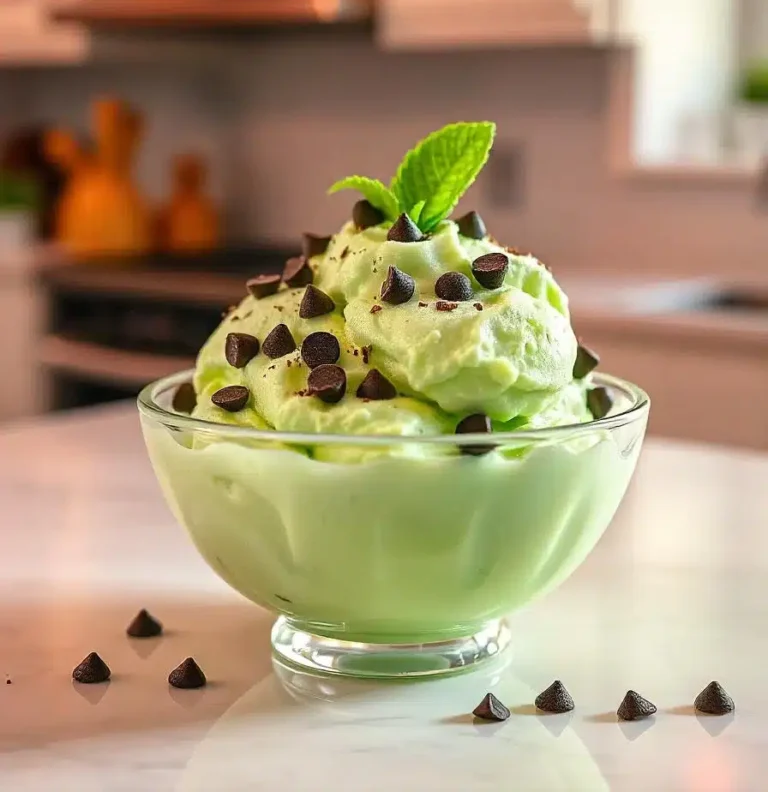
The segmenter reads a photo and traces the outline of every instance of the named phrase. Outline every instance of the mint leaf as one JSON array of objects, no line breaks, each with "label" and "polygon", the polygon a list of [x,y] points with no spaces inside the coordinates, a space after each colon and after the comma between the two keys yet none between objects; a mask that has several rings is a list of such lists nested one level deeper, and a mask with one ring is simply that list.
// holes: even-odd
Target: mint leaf
[{"label": "mint leaf", "polygon": [[426,205],[426,201],[422,200],[413,206],[408,212],[409,217],[411,218],[414,223],[418,226],[424,206]]},{"label": "mint leaf", "polygon": [[347,189],[353,189],[358,191],[375,207],[382,211],[388,219],[394,220],[399,216],[400,212],[397,199],[387,186],[378,180],[356,175],[338,181],[329,188],[328,195]]},{"label": "mint leaf", "polygon": [[418,224],[421,231],[429,231],[452,212],[462,195],[474,181],[487,160],[495,133],[495,124],[491,122],[463,122],[448,125],[424,138],[415,148],[408,152],[399,167],[390,188],[401,207],[414,207],[421,201],[425,201]]}]

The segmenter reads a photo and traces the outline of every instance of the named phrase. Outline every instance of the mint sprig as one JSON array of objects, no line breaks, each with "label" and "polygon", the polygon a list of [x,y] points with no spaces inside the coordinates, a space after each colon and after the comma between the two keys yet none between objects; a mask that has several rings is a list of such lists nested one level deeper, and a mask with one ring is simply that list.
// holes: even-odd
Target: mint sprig
[{"label": "mint sprig", "polygon": [[394,221],[400,214],[399,204],[395,196],[388,187],[378,180],[362,176],[350,176],[335,183],[328,189],[328,194],[333,194],[342,190],[353,189],[359,192],[374,206],[382,211],[387,219]]},{"label": "mint sprig", "polygon": [[495,134],[495,124],[491,122],[461,122],[448,125],[426,137],[405,155],[389,188],[379,181],[360,176],[352,176],[335,183],[329,190],[329,194],[345,189],[357,189],[373,205],[382,211],[388,219],[392,220],[405,211],[424,233],[432,230],[453,211],[461,197],[471,185],[487,161]]}]

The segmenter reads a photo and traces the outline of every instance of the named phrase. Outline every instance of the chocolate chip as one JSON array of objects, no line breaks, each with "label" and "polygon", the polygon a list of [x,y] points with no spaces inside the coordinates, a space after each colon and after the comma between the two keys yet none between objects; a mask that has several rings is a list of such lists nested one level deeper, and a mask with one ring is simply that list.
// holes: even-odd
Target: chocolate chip
[{"label": "chocolate chip", "polygon": [[263,274],[250,279],[246,283],[246,287],[252,296],[259,299],[275,294],[278,290],[281,282],[281,276],[276,274]]},{"label": "chocolate chip", "polygon": [[383,222],[385,218],[383,213],[366,200],[360,200],[353,206],[352,215],[353,220],[358,229],[363,230],[370,227],[375,226]]},{"label": "chocolate chip", "polygon": [[370,355],[372,351],[372,345],[366,345],[361,348],[362,358],[365,365],[369,364]]},{"label": "chocolate chip", "polygon": [[502,286],[506,274],[508,269],[509,261],[508,257],[502,253],[491,253],[480,256],[472,262],[472,273],[479,284],[485,288],[490,289],[496,289]]},{"label": "chocolate chip", "polygon": [[473,711],[473,715],[478,718],[491,721],[504,721],[510,717],[510,711],[498,698],[489,692],[476,707]]},{"label": "chocolate chip", "polygon": [[608,415],[613,405],[613,399],[607,388],[601,386],[589,390],[587,394],[587,406],[595,419],[600,419]]},{"label": "chocolate chip", "polygon": [[296,349],[296,343],[290,331],[286,325],[282,323],[275,326],[266,337],[262,345],[262,350],[269,358],[274,359],[282,357]]},{"label": "chocolate chip", "polygon": [[348,255],[350,251],[350,250],[349,246],[345,246],[345,247],[341,252],[339,255],[339,259],[343,261]]},{"label": "chocolate chip", "polygon": [[382,306],[377,304],[375,304],[371,307],[370,312],[371,314],[375,314],[381,311],[382,310]]},{"label": "chocolate chip", "polygon": [[299,316],[306,319],[318,317],[332,312],[335,308],[335,304],[331,297],[310,283],[307,286],[299,308]]},{"label": "chocolate chip", "polygon": [[695,709],[706,714],[717,715],[721,715],[731,713],[736,709],[733,700],[724,689],[717,681],[711,681],[697,696],[694,703]]},{"label": "chocolate chip", "polygon": [[234,385],[235,386],[227,386],[215,392],[211,397],[213,404],[229,412],[237,412],[241,410],[246,406],[249,396],[249,391],[247,387]]},{"label": "chocolate chip", "polygon": [[435,305],[437,311],[445,312],[449,312],[455,310],[458,306],[458,304],[454,302],[449,302],[438,300]]},{"label": "chocolate chip", "polygon": [[459,302],[468,300],[473,297],[473,291],[471,283],[468,277],[459,272],[447,272],[439,277],[435,284],[435,292],[438,297],[444,300]]},{"label": "chocolate chip", "polygon": [[136,638],[143,638],[159,636],[162,632],[162,625],[148,613],[147,609],[141,609],[136,615],[125,631],[128,636]]},{"label": "chocolate chip", "polygon": [[477,302],[476,301],[473,305],[474,307],[477,311],[481,311],[483,310],[483,306],[481,303]]},{"label": "chocolate chip", "polygon": [[331,404],[339,402],[343,398],[346,388],[346,374],[340,366],[329,364],[323,364],[313,368],[308,377],[307,383],[309,395],[316,396],[324,402]]},{"label": "chocolate chip", "polygon": [[466,237],[479,240],[484,238],[487,234],[486,227],[480,215],[475,211],[471,211],[455,220],[460,234]]},{"label": "chocolate chip", "polygon": [[192,657],[188,657],[169,674],[168,681],[171,686],[182,689],[195,689],[205,686],[207,681],[204,673]]},{"label": "chocolate chip", "polygon": [[[455,430],[455,434],[468,434],[491,433],[492,429],[490,418],[486,414],[478,413],[466,417],[460,421]],[[459,447],[462,454],[477,456],[483,455],[488,453],[494,449],[494,445],[463,445]]]},{"label": "chocolate chip", "polygon": [[388,400],[396,397],[397,392],[393,384],[376,369],[371,369],[359,386],[356,392],[358,398],[373,400]]},{"label": "chocolate chip", "polygon": [[332,240],[332,236],[319,236],[309,233],[304,233],[302,240],[302,255],[307,259],[317,255],[324,254]]},{"label": "chocolate chip", "polygon": [[598,366],[600,359],[597,354],[583,345],[579,344],[577,350],[577,354],[573,369],[573,375],[574,379],[582,379],[585,377]]},{"label": "chocolate chip", "polygon": [[655,705],[632,690],[628,690],[617,711],[617,714],[620,719],[627,721],[632,721],[646,718],[656,713],[657,709]]},{"label": "chocolate chip", "polygon": [[428,307],[428,303],[420,301],[418,303],[418,307],[424,308],[422,307]]},{"label": "chocolate chip", "polygon": [[394,241],[404,243],[410,243],[422,241],[424,237],[418,227],[410,218],[406,213],[402,213],[388,231],[387,236],[387,241]]},{"label": "chocolate chip", "polygon": [[192,412],[196,405],[196,394],[192,383],[185,382],[180,384],[174,394],[172,401],[172,407],[175,411],[188,414]]},{"label": "chocolate chip", "polygon": [[260,346],[259,340],[255,337],[251,335],[243,333],[230,333],[226,336],[225,345],[225,357],[228,363],[232,366],[239,369],[243,368],[258,354]]},{"label": "chocolate chip", "polygon": [[535,706],[540,710],[551,713],[565,713],[573,710],[575,705],[571,696],[560,680],[555,680],[551,685],[536,697],[535,702]]},{"label": "chocolate chip", "polygon": [[84,659],[73,671],[72,676],[75,681],[85,684],[91,684],[105,682],[111,677],[111,671],[107,665],[96,652],[90,652]]},{"label": "chocolate chip", "polygon": [[340,356],[340,346],[336,337],[330,333],[321,331],[309,334],[304,340],[301,347],[301,356],[308,366],[312,369],[324,364],[333,364],[337,362]]},{"label": "chocolate chip", "polygon": [[292,287],[299,287],[312,283],[314,276],[308,260],[304,255],[298,257],[290,258],[285,265],[282,276],[282,280],[288,285]]},{"label": "chocolate chip", "polygon": [[415,281],[411,276],[394,266],[389,266],[386,278],[382,286],[381,295],[381,299],[390,304],[395,305],[406,303],[412,298],[415,290]]}]

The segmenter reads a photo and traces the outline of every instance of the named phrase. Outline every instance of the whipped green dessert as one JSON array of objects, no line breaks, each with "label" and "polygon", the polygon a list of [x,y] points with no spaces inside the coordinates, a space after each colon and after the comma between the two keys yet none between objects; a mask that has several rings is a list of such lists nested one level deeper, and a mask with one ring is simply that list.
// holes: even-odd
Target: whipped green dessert
[{"label": "whipped green dessert", "polygon": [[[567,298],[548,269],[534,257],[499,245],[474,211],[454,221],[445,218],[487,158],[493,136],[493,124],[457,124],[435,133],[406,157],[391,187],[355,176],[334,186],[358,188],[367,196],[353,208],[353,217],[332,237],[305,236],[303,255],[288,262],[282,279],[266,276],[250,281],[250,294],[227,316],[199,354],[194,383],[198,396],[195,417],[287,432],[423,436],[455,432],[472,415],[469,429],[494,431],[578,423],[592,419],[587,405],[588,367],[574,373],[578,345],[570,324]],[[459,181],[439,202],[420,190],[440,190],[429,177],[435,154],[453,146],[457,149]]]},{"label": "whipped green dessert", "polygon": [[[535,258],[498,244],[475,211],[449,220],[458,200],[485,163],[493,138],[493,124],[454,124],[429,136],[406,156],[390,186],[358,176],[332,186],[362,191],[349,220],[332,237],[305,235],[302,255],[287,261],[283,274],[250,279],[245,297],[226,317],[199,353],[192,395],[188,385],[173,400],[178,412],[193,405],[193,423],[143,411],[143,427],[155,470],[172,507],[207,561],[228,583],[253,601],[286,614],[295,626],[313,633],[376,643],[416,643],[467,635],[558,584],[585,558],[613,516],[634,470],[645,427],[647,407],[636,411],[614,429],[592,419],[640,406],[643,393],[609,378],[592,383],[598,356],[578,344],[570,324],[567,298],[548,269]],[[520,434],[553,427],[559,431]]]}]

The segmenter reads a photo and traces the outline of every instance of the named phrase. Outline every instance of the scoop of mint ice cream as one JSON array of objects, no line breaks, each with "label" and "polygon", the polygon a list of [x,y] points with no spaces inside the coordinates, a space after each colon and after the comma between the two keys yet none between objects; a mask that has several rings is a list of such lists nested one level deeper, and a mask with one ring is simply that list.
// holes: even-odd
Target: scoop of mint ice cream
[{"label": "scoop of mint ice cream", "polygon": [[[195,415],[206,420],[295,432],[418,436],[451,433],[462,418],[472,413],[486,413],[498,428],[568,424],[589,420],[582,382],[574,383],[572,372],[578,344],[569,323],[568,300],[548,270],[532,256],[508,251],[487,237],[479,240],[461,236],[454,221],[444,221],[421,242],[399,242],[386,239],[391,222],[360,230],[350,221],[333,237],[325,252],[310,259],[314,285],[334,300],[333,312],[305,319],[298,314],[306,286],[282,289],[261,299],[248,295],[224,320],[200,351],[194,378],[198,399]],[[307,393],[309,368],[302,358],[301,345],[308,334],[328,332],[338,340],[341,354],[337,362],[347,375],[346,394],[332,405]],[[262,343],[278,323],[287,326],[298,348],[273,360],[262,350],[242,368],[234,368],[225,357],[225,341],[230,332],[252,335]],[[449,310],[439,310],[434,283],[446,272],[461,272],[470,279],[474,291],[471,299],[450,303]],[[472,277],[472,261],[488,253],[503,253],[509,261],[502,286],[486,290]],[[408,275],[416,282],[412,299],[394,306],[381,299],[382,285],[391,266]],[[373,400],[356,396],[357,388],[371,369],[377,369],[394,387],[398,395],[393,399]],[[232,414],[210,401],[216,390],[233,384],[247,387],[251,395],[245,408]]]}]

